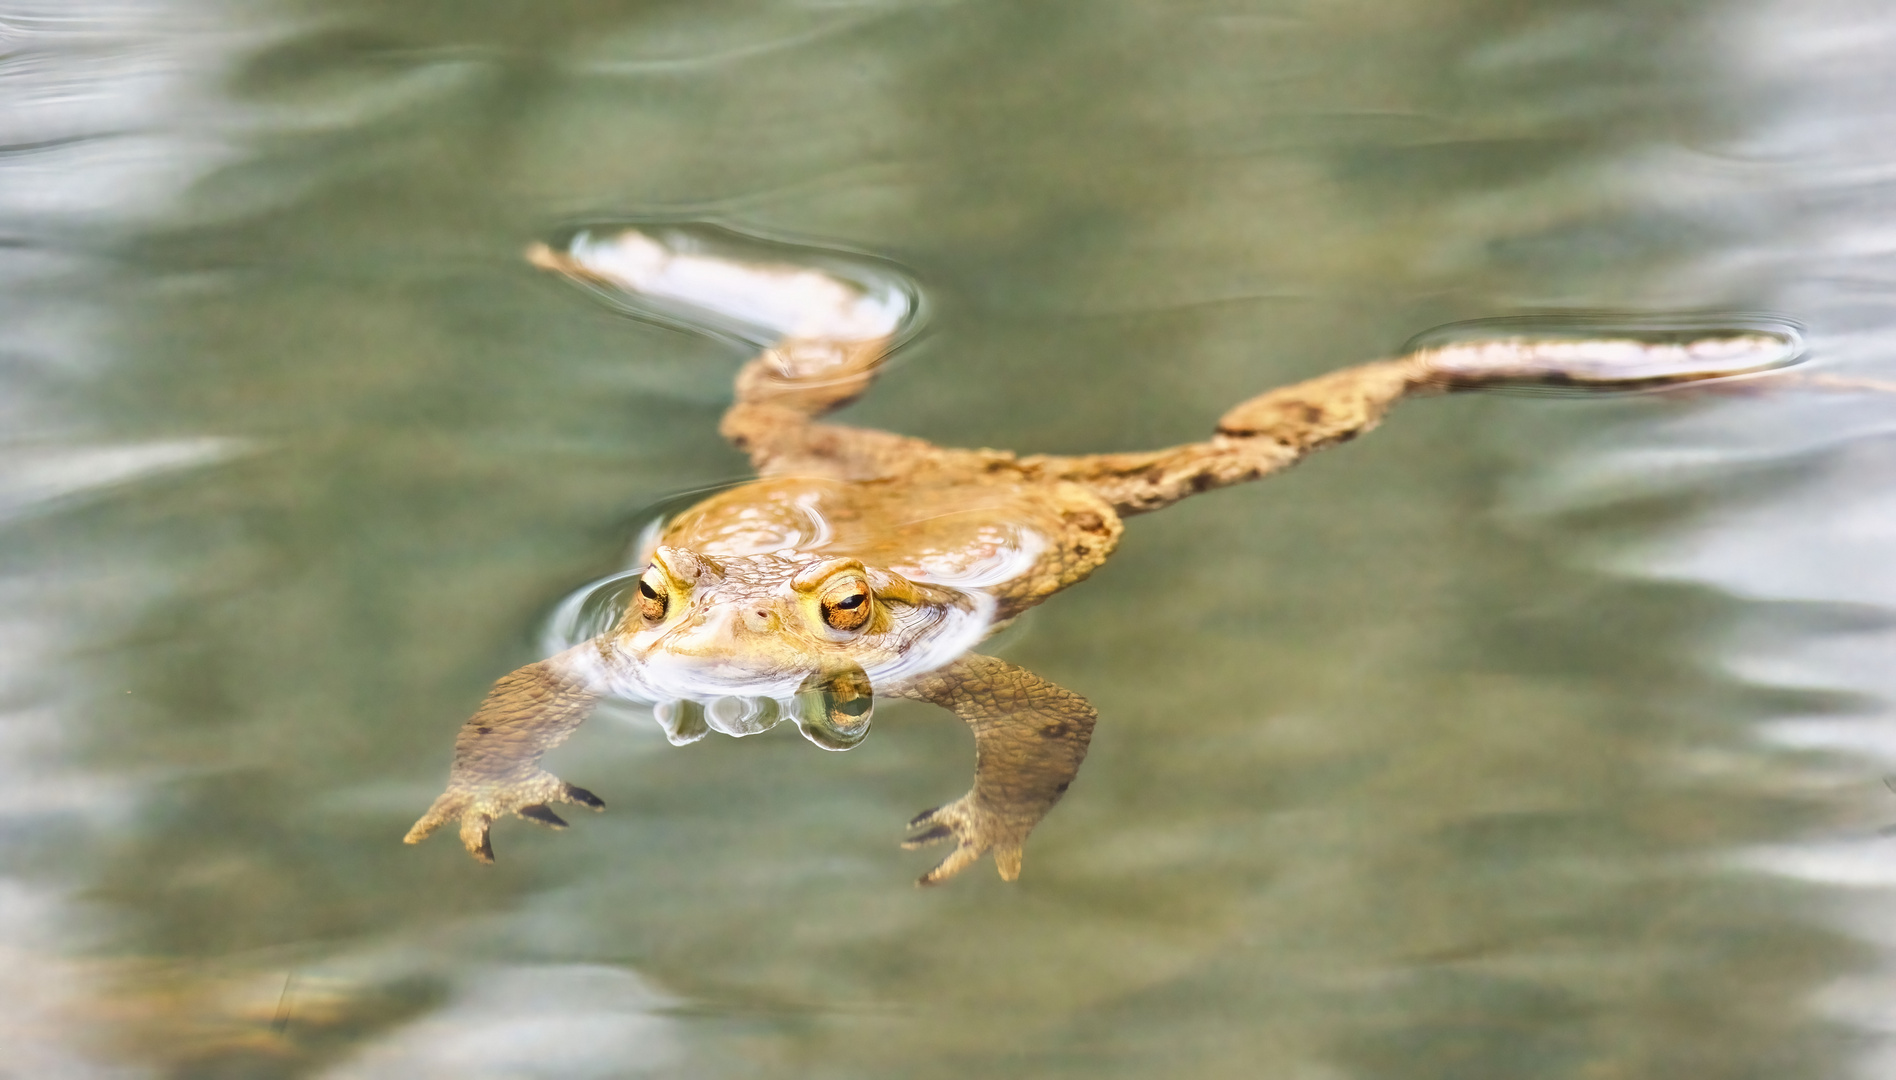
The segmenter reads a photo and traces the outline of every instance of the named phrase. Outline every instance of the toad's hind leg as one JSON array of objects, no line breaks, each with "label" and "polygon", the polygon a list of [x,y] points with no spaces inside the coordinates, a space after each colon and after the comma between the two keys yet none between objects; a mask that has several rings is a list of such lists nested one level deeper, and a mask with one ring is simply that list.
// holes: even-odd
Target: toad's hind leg
[{"label": "toad's hind leg", "polygon": [[1020,469],[1044,480],[1078,482],[1108,500],[1121,515],[1151,512],[1197,493],[1264,477],[1293,465],[1311,453],[1373,431],[1393,405],[1406,397],[1499,387],[1531,387],[1615,391],[1663,388],[1770,369],[1784,343],[1769,335],[1740,333],[1677,344],[1657,345],[1625,340],[1567,341],[1507,340],[1441,348],[1348,368],[1262,394],[1227,411],[1210,440],[1152,451],[1078,456],[1036,456],[1019,459]]},{"label": "toad's hind leg", "polygon": [[925,442],[881,432],[817,424],[815,418],[850,403],[867,391],[902,330],[913,317],[912,288],[906,302],[892,300],[901,290],[876,291],[819,267],[755,261],[697,250],[639,230],[624,230],[602,240],[581,233],[567,252],[536,243],[527,253],[534,265],[664,305],[666,311],[700,314],[706,330],[724,321],[774,331],[782,335],[744,366],[736,378],[735,401],[721,421],[720,432],[748,455],[761,475],[827,475],[848,480],[876,477],[933,448]]},{"label": "toad's hind leg", "polygon": [[736,399],[722,418],[718,431],[748,455],[760,475],[822,475],[851,480],[876,479],[900,470],[905,464],[935,451],[926,441],[877,430],[816,423],[814,418],[856,400],[869,389],[891,342],[887,339],[854,342],[786,338],[747,363],[736,378]]},{"label": "toad's hind leg", "polygon": [[1019,459],[1020,468],[1040,479],[1079,483],[1105,498],[1121,516],[1155,511],[1197,493],[1264,477],[1293,465],[1308,454],[1372,430],[1395,402],[1412,393],[1433,389],[1424,372],[1410,359],[1360,365],[1266,393],[1227,412],[1210,440],[1150,451],[1074,456],[1037,455]]}]

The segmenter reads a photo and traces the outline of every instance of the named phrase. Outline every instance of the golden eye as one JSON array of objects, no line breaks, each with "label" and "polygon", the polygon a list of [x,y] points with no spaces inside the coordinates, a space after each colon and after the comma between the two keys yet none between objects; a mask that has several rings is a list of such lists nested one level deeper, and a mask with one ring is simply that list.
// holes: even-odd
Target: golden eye
[{"label": "golden eye", "polygon": [[871,612],[870,598],[866,585],[860,582],[851,582],[833,593],[822,601],[821,608],[825,622],[832,628],[841,631],[852,631],[861,628],[867,621]]},{"label": "golden eye", "polygon": [[668,595],[664,590],[654,587],[648,578],[641,578],[637,587],[634,603],[639,615],[649,623],[655,623],[664,619],[668,606]]}]

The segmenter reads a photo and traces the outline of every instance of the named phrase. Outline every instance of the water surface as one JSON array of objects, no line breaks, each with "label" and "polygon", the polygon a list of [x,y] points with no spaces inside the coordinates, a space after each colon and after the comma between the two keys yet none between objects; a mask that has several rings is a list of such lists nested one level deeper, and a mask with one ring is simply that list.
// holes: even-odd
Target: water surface
[{"label": "water surface", "polygon": [[0,1067],[23,1076],[408,1076],[1521,1078],[1878,1076],[1890,1068],[1896,799],[1889,791],[1896,401],[1821,388],[1576,400],[1478,395],[1406,404],[1382,431],[1278,478],[1134,520],[1113,563],[1009,632],[1004,656],[1088,697],[1103,715],[1082,780],[1033,837],[1019,884],[980,869],[921,893],[899,824],[966,787],[971,739],[926,706],[879,707],[875,736],[848,754],[821,754],[788,730],[672,748],[647,714],[601,715],[548,763],[610,805],[559,835],[503,824],[498,867],[477,868],[450,842],[405,849],[399,836],[439,788],[451,735],[493,678],[535,658],[559,600],[622,566],[648,506],[744,475],[714,430],[742,349],[630,318],[526,265],[525,246],[591,221],[694,216],[891,260],[922,283],[930,323],[849,419],[954,444],[1084,453],[1200,439],[1224,408],[1266,387],[1384,354],[1432,325],[1559,312],[1768,311],[1802,322],[1820,374],[1889,379],[1891,19],[1848,2],[987,3],[389,5],[364,1],[8,0],[0,12],[0,393],[6,718],[0,729]]}]

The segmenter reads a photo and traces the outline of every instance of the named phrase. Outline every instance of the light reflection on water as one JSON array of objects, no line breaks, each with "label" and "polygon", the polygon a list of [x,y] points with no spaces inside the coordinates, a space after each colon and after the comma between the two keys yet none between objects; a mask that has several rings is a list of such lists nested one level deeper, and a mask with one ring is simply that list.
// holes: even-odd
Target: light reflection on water
[{"label": "light reflection on water", "polygon": [[1015,650],[1105,714],[1082,789],[1038,835],[1026,878],[912,893],[889,830],[922,787],[959,791],[968,747],[951,722],[895,708],[857,753],[821,756],[782,738],[668,748],[657,729],[593,725],[556,766],[594,776],[614,811],[483,873],[453,849],[402,849],[400,830],[434,790],[442,745],[487,681],[534,655],[533,631],[556,598],[621,566],[635,506],[743,471],[712,431],[737,355],[598,311],[519,264],[522,244],[570,220],[678,210],[892,255],[929,284],[936,330],[855,414],[863,422],[959,444],[1080,452],[1178,442],[1259,388],[1377,354],[1422,325],[1546,308],[1778,310],[1803,321],[1822,371],[1887,375],[1888,22],[1853,5],[1385,5],[1372,12],[1119,3],[1071,11],[992,4],[626,9],[557,4],[438,17],[385,5],[61,4],[0,10],[7,155],[1,158],[7,628],[0,1064],[23,1075],[593,1075],[1787,1076],[1886,1072],[1889,989],[1889,738],[1886,403],[1867,395],[1792,393],[1738,399],[1428,402],[1290,476],[1139,520],[1114,564],[1049,607]]}]

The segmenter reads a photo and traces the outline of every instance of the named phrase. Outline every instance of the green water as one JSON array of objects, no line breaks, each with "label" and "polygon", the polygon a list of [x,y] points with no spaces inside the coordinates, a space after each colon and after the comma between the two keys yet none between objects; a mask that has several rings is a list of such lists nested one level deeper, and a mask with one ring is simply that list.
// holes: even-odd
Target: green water
[{"label": "green water", "polygon": [[674,749],[637,710],[599,716],[548,763],[609,803],[559,835],[503,822],[496,868],[477,867],[446,836],[412,849],[398,840],[440,786],[453,733],[493,678],[536,657],[544,616],[572,589],[619,568],[649,505],[744,473],[714,432],[740,352],[632,319],[524,264],[525,244],[586,220],[694,216],[894,259],[927,293],[929,326],[847,420],[955,444],[1080,453],[1201,439],[1224,408],[1267,387],[1385,353],[1422,329],[1459,319],[1568,310],[1767,310],[1807,322],[1821,371],[1874,379],[1892,333],[1885,72],[1896,23],[1851,3],[1445,2],[743,3],[0,0],[0,513],[0,688],[0,1073],[25,1077],[571,1077],[1771,1078],[1870,1075],[1887,1063],[1896,870],[1890,717],[1892,398],[1851,391],[1570,400],[1483,395],[1405,405],[1382,431],[1277,478],[1133,521],[1115,561],[1010,632],[1007,657],[1090,698],[1103,717],[1081,780],[1033,838],[1017,885],[981,866],[939,890],[911,886],[929,858],[897,850],[905,819],[966,789],[972,740],[945,712],[895,704],[854,752],[820,754],[789,730]]}]

